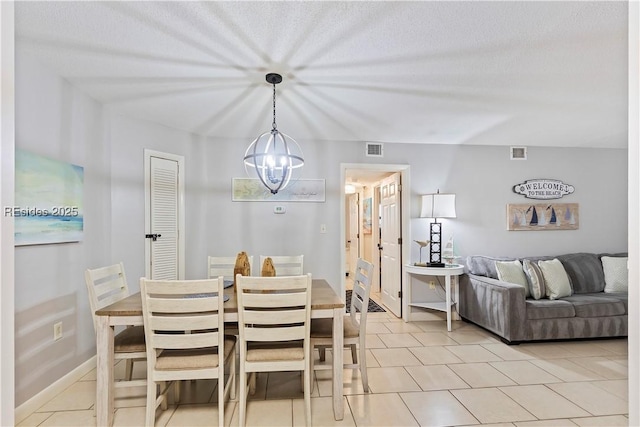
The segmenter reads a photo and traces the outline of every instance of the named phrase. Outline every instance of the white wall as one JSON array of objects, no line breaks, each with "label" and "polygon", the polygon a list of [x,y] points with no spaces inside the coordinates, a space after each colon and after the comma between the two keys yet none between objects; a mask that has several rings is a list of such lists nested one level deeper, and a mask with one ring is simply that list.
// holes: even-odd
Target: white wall
[{"label": "white wall", "polygon": [[[104,131],[103,107],[48,70],[18,45],[15,62],[16,72],[16,147],[55,159],[84,167],[84,237],[83,242],[15,247],[15,333],[16,365],[15,404],[20,404],[95,354],[95,339],[83,273],[86,268],[102,265],[109,260],[110,234],[110,150]],[[53,342],[53,323],[63,321],[63,339]]]}]

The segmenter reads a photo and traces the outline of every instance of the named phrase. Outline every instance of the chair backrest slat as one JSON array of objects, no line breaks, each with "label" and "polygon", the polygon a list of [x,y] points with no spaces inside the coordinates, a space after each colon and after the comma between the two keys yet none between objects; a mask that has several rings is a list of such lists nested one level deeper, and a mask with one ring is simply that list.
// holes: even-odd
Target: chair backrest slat
[{"label": "chair backrest slat", "polygon": [[262,307],[266,308],[273,307],[287,307],[304,306],[306,299],[306,294],[301,292],[297,292],[295,293],[275,293],[271,294],[253,293],[247,293],[243,294],[245,307]]},{"label": "chair backrest slat", "polygon": [[246,340],[254,342],[269,342],[292,341],[304,340],[305,334],[305,326],[277,328],[246,328],[244,331]]},{"label": "chair backrest slat", "polygon": [[370,295],[373,270],[373,265],[365,260],[359,258],[357,262],[352,294],[350,312],[350,318],[353,324],[360,329],[361,333],[365,333],[366,323],[366,318],[368,311],[368,307]]},{"label": "chair backrest slat", "polygon": [[304,308],[300,310],[287,310],[285,311],[279,310],[271,312],[269,311],[255,311],[245,310],[243,314],[246,324],[255,324],[258,322],[263,325],[275,325],[301,323],[305,321],[306,314]]}]

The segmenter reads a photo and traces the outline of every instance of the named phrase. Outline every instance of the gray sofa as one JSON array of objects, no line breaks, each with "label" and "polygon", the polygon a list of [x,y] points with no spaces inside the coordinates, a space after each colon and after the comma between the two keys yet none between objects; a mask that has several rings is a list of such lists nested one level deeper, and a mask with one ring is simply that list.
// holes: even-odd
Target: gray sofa
[{"label": "gray sofa", "polygon": [[496,261],[510,261],[517,258],[499,258],[483,256],[468,256],[465,262],[465,273],[460,278],[458,311],[463,319],[474,323],[496,334],[506,343],[513,344],[528,341],[627,336],[628,321],[627,317],[627,293],[604,293],[605,278],[600,258],[605,255],[612,256],[626,256],[626,254],[614,254],[573,253],[564,255],[541,257],[526,257],[532,261],[545,260],[556,258],[560,260],[569,278],[572,290],[571,296],[553,300],[525,298],[525,287],[499,280],[495,265]]}]

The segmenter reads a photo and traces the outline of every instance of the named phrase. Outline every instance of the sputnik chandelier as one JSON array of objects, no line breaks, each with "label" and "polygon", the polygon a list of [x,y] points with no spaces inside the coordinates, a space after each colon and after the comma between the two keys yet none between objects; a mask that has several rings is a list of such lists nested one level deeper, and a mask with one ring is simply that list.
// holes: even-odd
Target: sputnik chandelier
[{"label": "sputnik chandelier", "polygon": [[276,194],[290,183],[294,172],[300,171],[304,163],[302,152],[298,144],[294,139],[278,130],[276,123],[276,84],[282,83],[282,76],[275,73],[268,73],[265,80],[273,86],[273,116],[272,129],[258,136],[246,150],[244,158],[245,169],[250,177],[258,177],[262,183],[272,194]]}]

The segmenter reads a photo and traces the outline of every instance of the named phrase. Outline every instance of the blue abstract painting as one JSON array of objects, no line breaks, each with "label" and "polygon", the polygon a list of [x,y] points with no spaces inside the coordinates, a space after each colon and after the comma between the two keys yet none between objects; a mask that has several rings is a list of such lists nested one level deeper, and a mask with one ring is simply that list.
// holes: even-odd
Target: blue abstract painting
[{"label": "blue abstract painting", "polygon": [[82,241],[83,233],[83,194],[84,172],[83,167],[42,156],[24,150],[16,149],[15,158],[15,206],[4,206],[4,216],[13,216],[15,227],[15,246],[74,242]]}]

